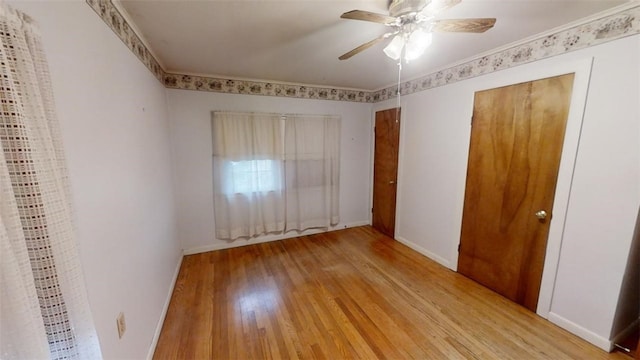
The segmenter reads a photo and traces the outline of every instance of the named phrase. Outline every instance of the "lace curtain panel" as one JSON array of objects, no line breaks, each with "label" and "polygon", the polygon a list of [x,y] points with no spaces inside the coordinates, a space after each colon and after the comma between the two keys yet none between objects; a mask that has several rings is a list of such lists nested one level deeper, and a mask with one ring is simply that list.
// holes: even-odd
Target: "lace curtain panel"
[{"label": "lace curtain panel", "polygon": [[339,222],[340,116],[214,112],[212,116],[214,198],[214,210],[217,238],[228,240],[247,238],[269,233],[281,233],[294,230],[301,231],[312,228],[326,228]]},{"label": "lace curtain panel", "polygon": [[339,222],[340,121],[339,117],[303,115],[287,115],[285,123],[285,176],[286,224],[285,231],[296,230],[300,231],[311,228],[326,228]]},{"label": "lace curtain panel", "polygon": [[242,237],[250,237],[265,233],[280,232],[284,231],[284,196],[282,183],[283,175],[283,136],[280,115],[267,114],[215,113],[213,119],[213,164],[214,186],[214,210],[216,225],[216,237],[220,239],[236,239]]},{"label": "lace curtain panel", "polygon": [[89,308],[72,225],[71,201],[66,167],[61,144],[61,137],[55,113],[49,73],[38,28],[28,16],[1,3],[0,8],[0,141],[3,149],[0,157],[0,358],[8,359],[100,359],[101,355]]}]

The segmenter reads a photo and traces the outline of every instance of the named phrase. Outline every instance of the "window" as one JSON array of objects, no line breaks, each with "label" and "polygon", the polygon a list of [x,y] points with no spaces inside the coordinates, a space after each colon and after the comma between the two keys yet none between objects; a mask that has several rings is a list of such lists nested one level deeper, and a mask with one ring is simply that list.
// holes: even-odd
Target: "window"
[{"label": "window", "polygon": [[248,194],[256,192],[260,192],[277,191],[281,189],[281,169],[280,162],[275,160],[247,160],[245,161],[228,161],[227,165],[223,171],[224,192],[229,195],[240,194]]},{"label": "window", "polygon": [[340,117],[328,115],[304,115],[214,112],[212,118],[214,211],[216,238],[229,240],[253,237],[268,233],[283,233],[291,230],[300,231],[312,228],[326,228],[339,223],[339,201]]}]

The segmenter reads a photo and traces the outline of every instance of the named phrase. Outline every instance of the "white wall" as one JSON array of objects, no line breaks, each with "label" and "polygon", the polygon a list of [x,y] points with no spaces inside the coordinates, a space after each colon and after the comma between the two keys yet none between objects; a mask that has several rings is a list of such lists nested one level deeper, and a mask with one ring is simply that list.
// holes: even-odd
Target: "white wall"
[{"label": "white wall", "polygon": [[167,90],[173,145],[178,223],[178,233],[186,253],[190,253],[246,244],[278,238],[273,236],[265,236],[249,240],[240,239],[231,243],[215,239],[214,232],[215,228],[213,211],[212,168],[211,111],[217,110],[317,114],[336,114],[342,117],[341,138],[340,223],[337,228],[369,223],[370,213],[369,197],[370,189],[368,180],[370,172],[369,156],[371,143],[370,114],[371,104],[228,94],[223,94],[171,89]]},{"label": "white wall", "polygon": [[573,182],[552,307],[552,312],[589,330],[601,337],[608,338],[610,332],[634,229],[640,198],[640,85],[640,36],[635,36],[580,52],[594,55],[594,64],[580,145]]},{"label": "white wall", "polygon": [[[78,237],[90,304],[104,357],[108,359],[142,359],[147,356],[168,295],[174,274],[181,257],[180,246],[175,233],[175,219],[170,158],[169,129],[164,88],[91,9],[84,1],[70,2],[17,2],[11,4],[33,17],[40,25],[51,72],[56,102],[69,168],[76,213]],[[126,313],[127,331],[122,339],[118,339],[115,319],[120,310]]]},{"label": "white wall", "polygon": [[[210,111],[221,110],[342,114],[341,209],[342,226],[369,222],[370,212],[371,172],[371,105],[353,103],[166,90],[84,2],[9,2],[31,15],[40,23],[49,60],[70,171],[77,216],[78,237],[92,310],[105,359],[138,359],[147,356],[180,258],[180,246],[192,252],[229,246],[214,238],[211,162]],[[401,142],[397,236],[442,263],[455,268],[462,212],[473,92],[484,84],[506,81],[511,75],[578,59],[594,58],[590,90],[585,109],[582,136],[575,164],[560,255],[549,318],[598,344],[609,336],[640,199],[640,136],[639,91],[640,36],[635,36],[531,64],[404,97]],[[119,311],[126,312],[128,328],[124,338],[118,341],[114,320]],[[376,109],[395,107],[394,100],[372,106]],[[169,134],[174,140],[170,151]]]},{"label": "white wall", "polygon": [[[594,58],[581,133],[578,129],[570,131],[576,136],[581,135],[572,179],[568,177],[568,188],[559,187],[556,199],[563,198],[568,204],[566,211],[566,224],[557,224],[558,252],[557,275],[544,273],[550,287],[549,319],[603,348],[607,348],[615,310],[640,200],[640,66],[640,36],[637,35],[601,45],[403,97],[398,209],[397,238],[452,269],[456,268],[457,250],[460,234],[468,154],[473,93],[478,90],[511,83],[535,73],[544,73],[548,68],[577,66],[584,75],[585,63]],[[375,110],[395,106],[394,100],[374,105]],[[563,162],[575,160],[563,158]]]},{"label": "white wall", "polygon": [[612,339],[619,343],[624,340],[635,331],[637,330],[640,322],[640,209],[639,209],[635,227],[634,235],[626,265],[617,306],[611,334]]}]

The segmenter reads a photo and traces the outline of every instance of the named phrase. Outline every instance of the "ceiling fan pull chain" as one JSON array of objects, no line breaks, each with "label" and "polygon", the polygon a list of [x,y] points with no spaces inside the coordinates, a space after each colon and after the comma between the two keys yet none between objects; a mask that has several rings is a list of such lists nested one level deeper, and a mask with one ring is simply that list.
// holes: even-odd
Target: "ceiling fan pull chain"
[{"label": "ceiling fan pull chain", "polygon": [[398,77],[396,94],[397,98],[397,104],[396,109],[397,107],[396,116],[396,123],[400,122],[399,121],[399,111],[401,104],[400,105],[401,92],[400,90],[401,82],[402,59],[402,53],[400,57],[398,60]]}]

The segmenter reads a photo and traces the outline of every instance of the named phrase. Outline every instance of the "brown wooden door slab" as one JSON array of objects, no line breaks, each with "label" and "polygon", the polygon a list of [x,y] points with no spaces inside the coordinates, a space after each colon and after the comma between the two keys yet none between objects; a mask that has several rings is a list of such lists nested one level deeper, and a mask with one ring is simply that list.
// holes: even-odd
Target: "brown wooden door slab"
[{"label": "brown wooden door slab", "polygon": [[379,231],[393,238],[395,230],[396,192],[400,122],[400,108],[395,108],[376,112],[375,123],[374,177],[373,192],[372,226]]},{"label": "brown wooden door slab", "polygon": [[[472,129],[458,265],[458,271],[531,310],[536,311],[559,165],[571,96],[574,74],[549,78],[475,93]],[[539,219],[535,214],[544,210],[547,214],[546,219]]]}]

